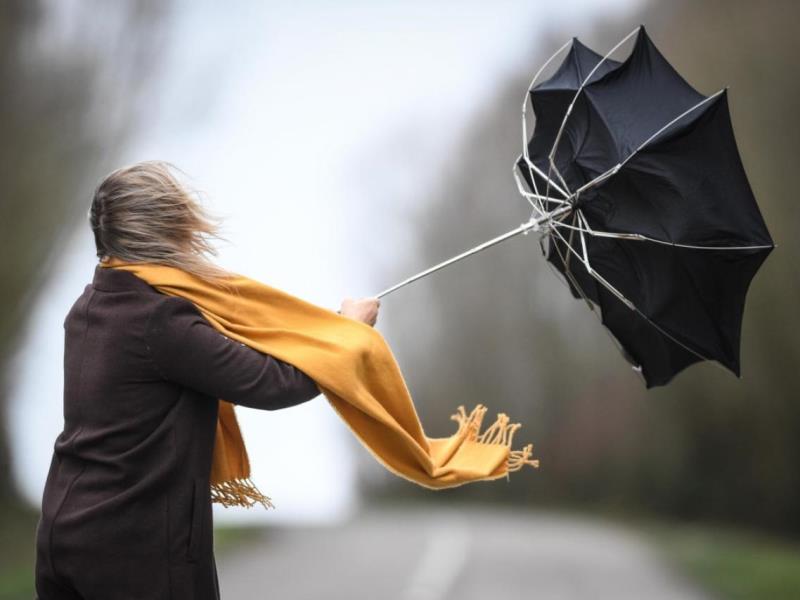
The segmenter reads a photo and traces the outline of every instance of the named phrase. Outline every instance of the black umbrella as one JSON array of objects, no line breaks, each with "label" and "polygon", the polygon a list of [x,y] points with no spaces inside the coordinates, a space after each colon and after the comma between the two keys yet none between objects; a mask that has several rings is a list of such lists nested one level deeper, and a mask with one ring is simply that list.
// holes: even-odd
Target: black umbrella
[{"label": "black umbrella", "polygon": [[[642,26],[633,31],[603,58],[573,38],[546,62],[530,86],[523,109],[523,152],[515,170],[520,191],[534,209],[530,222],[384,291],[382,295],[451,263],[518,234],[542,229],[547,260],[563,275],[575,297],[585,299],[619,343],[624,354],[643,375],[648,387],[667,383],[676,373],[699,360],[715,360],[739,376],[740,331],[746,292],[754,275],[774,246],[744,172],[731,125],[726,89],[706,97],[692,88],[661,55]],[[569,47],[569,51],[556,72],[546,81],[536,83],[545,66]],[[634,49],[624,62],[616,62],[607,57],[636,34]],[[529,101],[537,121],[529,141],[525,113]]]}]

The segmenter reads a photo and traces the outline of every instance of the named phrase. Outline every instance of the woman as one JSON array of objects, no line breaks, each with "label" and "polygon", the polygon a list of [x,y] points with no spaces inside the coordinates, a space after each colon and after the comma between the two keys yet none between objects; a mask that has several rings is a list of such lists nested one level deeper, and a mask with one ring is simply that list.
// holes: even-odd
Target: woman
[{"label": "woman", "polygon": [[[39,600],[196,599],[220,598],[213,553],[212,518],[209,481],[219,398],[254,409],[277,410],[309,401],[320,393],[314,381],[295,367],[233,340],[215,330],[188,299],[163,294],[130,272],[96,266],[93,278],[65,318],[64,393],[64,431],[58,436],[42,500],[42,511],[36,535],[36,587]],[[152,161],[117,170],[106,177],[95,192],[89,215],[100,261],[115,257],[132,262],[155,262],[177,267],[211,281],[221,281],[227,273],[206,258],[216,252],[210,241],[219,237],[218,226],[176,177],[169,164]],[[376,299],[346,300],[340,313],[374,326],[379,303]]]}]

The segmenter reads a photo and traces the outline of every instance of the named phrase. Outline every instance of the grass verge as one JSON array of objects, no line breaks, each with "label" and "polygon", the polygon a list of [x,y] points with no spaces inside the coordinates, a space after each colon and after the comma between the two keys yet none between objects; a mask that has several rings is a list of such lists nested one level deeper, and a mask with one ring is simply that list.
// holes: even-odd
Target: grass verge
[{"label": "grass verge", "polygon": [[707,526],[673,525],[663,524],[644,528],[669,562],[716,597],[723,600],[795,600],[800,598],[800,544],[762,534],[714,528]]},{"label": "grass verge", "polygon": [[35,532],[38,519],[38,513],[30,509],[16,505],[3,505],[0,509],[0,600],[29,600],[34,597],[33,567],[34,563]]}]

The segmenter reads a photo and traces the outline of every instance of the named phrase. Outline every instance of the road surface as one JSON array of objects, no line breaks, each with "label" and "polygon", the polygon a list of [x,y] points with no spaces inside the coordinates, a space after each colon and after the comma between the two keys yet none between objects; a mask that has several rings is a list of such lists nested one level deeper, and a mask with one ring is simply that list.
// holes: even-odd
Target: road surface
[{"label": "road surface", "polygon": [[497,508],[484,509],[461,507],[368,508],[346,524],[323,527],[291,527],[265,530],[264,534],[217,558],[223,600],[267,599],[294,600],[466,600],[524,599],[551,600],[704,600],[708,597],[666,566],[647,542],[630,531],[594,520]]}]

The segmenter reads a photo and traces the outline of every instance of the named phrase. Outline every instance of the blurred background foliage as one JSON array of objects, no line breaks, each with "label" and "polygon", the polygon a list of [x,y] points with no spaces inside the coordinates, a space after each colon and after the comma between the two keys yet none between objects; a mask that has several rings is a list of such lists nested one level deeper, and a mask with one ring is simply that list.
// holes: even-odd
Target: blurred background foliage
[{"label": "blurred background foliage", "polygon": [[[39,1],[9,0],[0,5],[0,155],[0,178],[2,185],[0,232],[5,251],[0,270],[3,286],[0,315],[0,362],[5,366],[24,326],[26,310],[52,268],[52,263],[67,238],[85,218],[95,177],[114,166],[115,152],[136,123],[137,98],[149,80],[158,48],[160,17],[164,16],[165,2],[121,3],[114,8],[93,3],[69,5],[63,11]],[[0,437],[0,500],[12,500],[7,435]],[[0,381],[0,406],[5,406],[7,383]],[[81,28],[82,36],[71,35],[70,28]],[[14,375],[3,368],[3,378]]]},{"label": "blurred background foliage", "polygon": [[[755,278],[748,297],[742,336],[742,379],[709,364],[691,367],[667,387],[648,391],[620,357],[595,315],[572,297],[543,260],[535,234],[513,240],[397,293],[384,302],[381,326],[401,363],[429,436],[449,435],[456,425],[448,420],[457,405],[482,403],[523,423],[515,447],[533,440],[541,470],[514,474],[507,483],[481,484],[431,494],[383,472],[364,451],[362,486],[368,498],[400,497],[442,500],[473,500],[647,514],[678,519],[742,525],[797,538],[800,534],[800,406],[798,322],[800,244],[794,230],[800,223],[800,208],[791,191],[797,160],[798,24],[800,5],[790,0],[755,3],[744,0],[686,0],[648,4],[633,22],[643,22],[663,53],[694,87],[707,94],[729,85],[733,123],[745,167],[769,228],[778,246]],[[168,10],[166,2],[64,3],[62,12],[35,0],[7,0],[0,5],[0,235],[4,250],[0,268],[0,531],[0,571],[30,557],[18,552],[36,514],[18,499],[11,476],[5,411],[12,353],[20,338],[27,309],[49,274],[62,242],[84,218],[95,180],[112,167],[126,136],[138,123],[137,98],[152,82]],[[510,172],[521,147],[519,110],[532,73],[551,52],[574,34],[602,53],[625,33],[617,23],[600,22],[590,31],[551,31],[552,39],[532,43],[527,69],[511,77],[470,126],[411,221],[416,246],[398,249],[394,271],[375,274],[375,279],[389,283],[528,220],[528,210],[517,192]],[[30,570],[22,570],[19,586],[28,589]],[[71,27],[80,27],[83,35],[63,34]]]},{"label": "blurred background foliage", "polygon": [[[0,265],[0,429],[0,572],[15,567],[20,561],[29,562],[28,549],[32,519],[39,515],[22,502],[12,479],[7,418],[8,387],[12,376],[11,357],[20,340],[31,303],[51,273],[58,253],[79,223],[84,223],[95,178],[112,168],[121,144],[137,122],[137,99],[152,79],[166,2],[91,3],[48,3],[38,0],[6,0],[0,4],[0,233],[4,253]],[[19,585],[27,590],[31,573],[27,568],[19,573]]]},{"label": "blurred background foliage", "polygon": [[[663,53],[691,84],[706,95],[729,85],[732,117],[744,164],[766,222],[778,246],[754,280],[748,296],[743,331],[741,380],[714,364],[692,366],[669,385],[649,391],[620,356],[595,315],[571,296],[542,258],[536,234],[514,239],[386,298],[382,318],[417,403],[429,435],[448,435],[455,425],[447,420],[456,405],[483,403],[525,425],[517,434],[517,446],[532,440],[542,465],[538,472],[511,475],[508,485],[478,485],[435,494],[440,499],[462,498],[654,513],[682,519],[703,519],[752,526],[794,536],[800,535],[800,390],[796,370],[800,362],[797,307],[800,296],[800,244],[794,230],[800,223],[800,209],[790,190],[797,157],[798,122],[794,115],[798,88],[796,27],[800,12],[798,3],[706,0],[649,4],[638,17]],[[412,228],[418,235],[416,248],[387,280],[398,279],[524,222],[530,214],[515,188],[510,169],[520,151],[520,107],[531,76],[546,57],[577,31],[554,32],[544,51],[531,53],[528,70],[512,77],[466,132],[437,185],[421,203]],[[602,54],[624,35],[618,23],[605,22],[580,38]],[[374,472],[363,483],[374,495],[421,494],[416,488],[388,478],[373,487]]]}]

